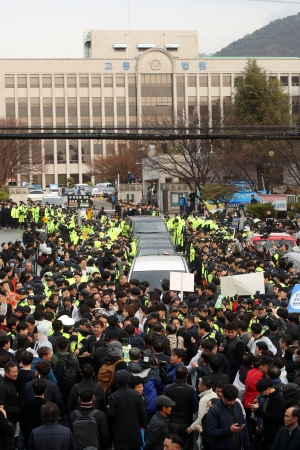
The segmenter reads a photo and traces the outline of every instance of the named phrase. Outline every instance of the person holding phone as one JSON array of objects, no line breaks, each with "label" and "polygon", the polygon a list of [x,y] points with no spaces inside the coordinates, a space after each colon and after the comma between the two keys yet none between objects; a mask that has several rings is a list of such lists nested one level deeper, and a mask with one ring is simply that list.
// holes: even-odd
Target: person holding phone
[{"label": "person holding phone", "polygon": [[250,407],[257,417],[262,419],[262,429],[261,438],[258,445],[258,449],[270,450],[279,429],[284,426],[284,418],[286,406],[284,398],[279,390],[275,389],[273,386],[272,380],[268,378],[262,378],[257,382],[256,387],[257,391],[265,398],[266,406],[262,405],[257,401],[252,403]]},{"label": "person holding phone", "polygon": [[238,389],[234,386],[228,383],[222,390],[221,398],[216,404],[211,407],[207,413],[207,425],[208,435],[210,439],[211,448],[221,450],[250,450],[250,444],[247,430],[241,406],[236,400],[238,396]]}]

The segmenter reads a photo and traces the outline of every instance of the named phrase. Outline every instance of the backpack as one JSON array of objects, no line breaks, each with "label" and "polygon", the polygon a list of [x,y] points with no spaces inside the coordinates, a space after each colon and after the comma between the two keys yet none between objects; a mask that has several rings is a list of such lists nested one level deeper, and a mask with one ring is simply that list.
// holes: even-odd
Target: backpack
[{"label": "backpack", "polygon": [[107,397],[110,396],[111,392],[111,386],[113,383],[115,379],[115,371],[116,365],[122,360],[119,360],[113,363],[104,363],[100,369],[99,369],[97,377],[97,383],[102,386],[104,390]]},{"label": "backpack", "polygon": [[68,352],[68,355],[61,355],[60,353],[56,353],[56,355],[59,359],[57,366],[56,373],[57,382],[58,386],[61,391],[69,391],[77,382],[77,369],[75,360],[72,358],[72,354]]},{"label": "backpack", "polygon": [[83,450],[88,447],[93,447],[97,449],[99,448],[99,435],[97,423],[95,416],[98,411],[94,409],[90,412],[88,416],[83,416],[78,410],[74,410],[75,415],[76,413],[76,418],[73,423],[73,433],[75,441],[76,450]]}]

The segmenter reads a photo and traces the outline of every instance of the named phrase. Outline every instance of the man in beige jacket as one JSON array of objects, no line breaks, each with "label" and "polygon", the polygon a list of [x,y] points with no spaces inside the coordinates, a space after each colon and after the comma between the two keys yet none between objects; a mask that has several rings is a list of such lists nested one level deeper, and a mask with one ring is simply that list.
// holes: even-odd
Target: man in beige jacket
[{"label": "man in beige jacket", "polygon": [[190,433],[195,430],[199,431],[199,429],[198,425],[201,426],[202,424],[202,419],[205,414],[206,414],[207,410],[207,405],[209,401],[213,398],[218,398],[216,394],[212,389],[212,383],[209,377],[208,376],[204,376],[199,380],[199,384],[198,386],[200,393],[199,398],[200,398],[198,410],[198,416],[196,420],[192,423],[190,427],[188,427],[186,431]]}]

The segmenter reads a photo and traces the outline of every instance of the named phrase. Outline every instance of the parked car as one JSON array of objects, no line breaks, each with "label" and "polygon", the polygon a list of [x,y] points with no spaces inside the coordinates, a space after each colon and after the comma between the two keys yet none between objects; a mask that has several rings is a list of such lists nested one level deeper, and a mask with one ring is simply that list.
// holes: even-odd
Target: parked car
[{"label": "parked car", "polygon": [[72,194],[76,193],[75,192],[75,188],[73,187],[66,187],[65,190],[65,195]]},{"label": "parked car", "polygon": [[85,191],[87,187],[88,189],[90,186],[88,184],[84,183],[82,184],[75,184],[75,189],[76,193],[79,187],[81,191]]},{"label": "parked car", "polygon": [[41,190],[33,189],[32,189],[28,191],[28,199],[33,200],[31,201],[36,201],[40,200],[40,202],[45,195],[45,192]]},{"label": "parked car", "polygon": [[58,206],[63,207],[61,208],[66,208],[66,205],[63,200],[63,197],[56,195],[50,194],[46,194],[42,199],[41,204],[44,205],[47,203],[51,205]]},{"label": "parked car", "polygon": [[93,186],[91,186],[87,185],[83,190],[85,194],[92,195]]},{"label": "parked car", "polygon": [[108,197],[108,195],[112,195],[110,194],[115,193],[116,189],[115,191],[115,187],[111,186],[106,186],[108,187],[104,187],[103,192],[103,197]]},{"label": "parked car", "polygon": [[113,188],[115,191],[115,189],[112,184],[112,183],[107,182],[105,183],[97,183],[92,190],[92,195],[95,196],[99,196],[101,192],[103,195],[104,189],[105,188]]}]

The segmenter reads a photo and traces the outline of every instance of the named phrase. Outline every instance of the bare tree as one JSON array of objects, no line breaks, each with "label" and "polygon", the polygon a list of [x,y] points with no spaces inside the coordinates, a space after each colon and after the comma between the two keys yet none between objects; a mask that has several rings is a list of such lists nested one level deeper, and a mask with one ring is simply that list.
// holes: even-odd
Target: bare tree
[{"label": "bare tree", "polygon": [[[195,124],[187,125],[181,116],[176,118],[170,116],[168,117],[154,117],[145,124],[143,120],[143,126],[144,132],[149,134],[153,133],[161,135],[161,140],[153,142],[148,152],[143,152],[143,161],[146,167],[151,170],[167,174],[172,177],[177,177],[191,188],[197,188],[200,190],[202,185],[206,184],[208,180],[212,182],[218,179],[219,175],[215,162],[215,153],[221,144],[217,141],[199,139],[193,140],[189,139],[189,132],[195,133],[200,132],[200,128]],[[179,133],[186,134],[186,139],[175,140],[167,140],[167,134]]]},{"label": "bare tree", "polygon": [[19,140],[17,134],[25,131],[20,129],[22,125],[18,120],[2,118],[0,121],[0,126],[2,129],[2,133],[16,133],[16,139],[0,140],[1,167],[0,176],[0,185],[2,186],[8,183],[9,180],[19,175],[31,175],[45,173],[45,164],[42,156],[41,147],[41,140]]},{"label": "bare tree", "polygon": [[120,178],[120,182],[127,183],[127,176],[129,171],[133,173],[136,178],[141,178],[142,172],[142,159],[141,154],[138,150],[139,143],[132,141],[129,144],[119,145],[117,150],[113,145],[107,147],[107,152],[106,157],[100,156],[94,157],[88,165],[88,172],[91,176],[95,176],[103,181],[111,180],[114,181],[119,173]]}]

